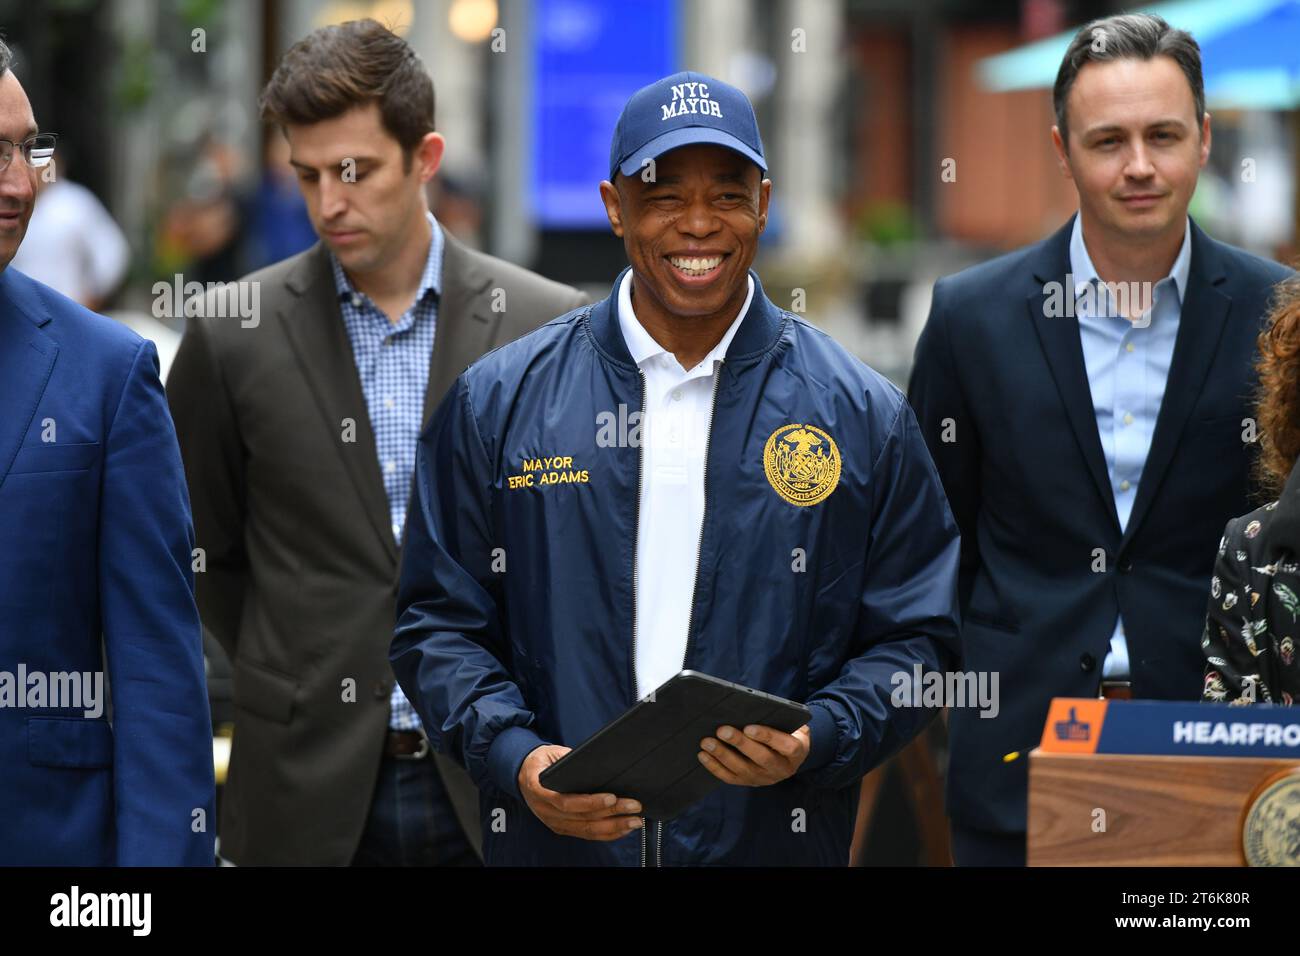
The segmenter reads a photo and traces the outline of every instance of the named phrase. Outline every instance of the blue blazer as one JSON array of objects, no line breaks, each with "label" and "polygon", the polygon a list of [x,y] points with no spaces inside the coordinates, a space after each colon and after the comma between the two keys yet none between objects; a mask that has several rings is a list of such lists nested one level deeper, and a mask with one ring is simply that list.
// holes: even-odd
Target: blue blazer
[{"label": "blue blazer", "polygon": [[[211,865],[214,858],[214,788],[211,734],[199,620],[193,597],[193,535],[184,473],[152,345],[121,325],[91,312],[10,267],[0,272],[0,865]],[[94,673],[105,671],[98,700],[111,696],[111,708],[94,706]],[[92,675],[75,682],[50,675]],[[42,682],[47,686],[45,701],[36,696]]]},{"label": "blue blazer", "polygon": [[1256,343],[1273,285],[1291,273],[1279,265],[1211,239],[1192,222],[1190,275],[1166,389],[1130,519],[1121,532],[1104,458],[1076,319],[1044,307],[1053,281],[1066,288],[1072,219],[1058,233],[1036,244],[938,281],[929,318],[918,344],[909,394],[962,534],[960,589],[963,669],[999,673],[1000,713],[990,719],[969,708],[950,711],[949,814],[958,824],[991,832],[1016,833],[1026,829],[1027,759],[1004,762],[1005,753],[1030,750],[1039,741],[1050,700],[1056,696],[1095,697],[1117,614],[1123,615],[1136,697],[1197,700],[1205,661],[1199,646],[1212,567],[1224,524],[1251,509],[1249,472],[1254,446],[1242,441],[1251,408]]}]

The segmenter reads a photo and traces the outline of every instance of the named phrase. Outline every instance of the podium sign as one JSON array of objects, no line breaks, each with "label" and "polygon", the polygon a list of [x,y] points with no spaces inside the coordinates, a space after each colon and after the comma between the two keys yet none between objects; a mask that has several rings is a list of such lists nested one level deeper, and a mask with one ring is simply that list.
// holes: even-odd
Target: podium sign
[{"label": "podium sign", "polygon": [[1051,704],[1039,746],[1030,755],[1028,859],[1029,865],[1300,865],[1300,708],[1254,705],[1056,698]]}]

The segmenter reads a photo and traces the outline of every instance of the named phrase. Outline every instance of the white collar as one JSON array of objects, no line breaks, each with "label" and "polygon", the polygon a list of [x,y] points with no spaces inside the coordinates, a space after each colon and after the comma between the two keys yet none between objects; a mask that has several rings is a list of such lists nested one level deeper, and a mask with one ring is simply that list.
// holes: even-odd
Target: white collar
[{"label": "white collar", "polygon": [[[667,355],[675,364],[676,358],[650,335],[638,320],[632,307],[631,295],[632,287],[632,272],[629,270],[620,285],[618,296],[618,315],[620,327],[629,352],[637,366],[643,368],[647,362],[659,355]],[[747,276],[748,290],[746,298],[738,314],[717,344],[690,373],[701,369],[700,374],[712,373],[714,362],[723,360],[730,344],[749,309],[754,293],[753,276]]]}]

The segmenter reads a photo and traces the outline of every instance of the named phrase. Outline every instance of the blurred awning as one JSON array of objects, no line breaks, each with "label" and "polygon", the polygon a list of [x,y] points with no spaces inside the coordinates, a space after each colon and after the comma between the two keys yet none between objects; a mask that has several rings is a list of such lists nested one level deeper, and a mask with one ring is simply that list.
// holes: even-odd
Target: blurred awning
[{"label": "blurred awning", "polygon": [[1222,107],[1287,110],[1300,105],[1300,2],[1288,0],[1251,19],[1216,35],[1201,43],[1208,99],[1213,105]]},{"label": "blurred awning", "polygon": [[1206,99],[1209,107],[1222,109],[1250,109],[1288,111],[1300,107],[1300,83],[1293,68],[1278,68],[1235,71],[1211,79],[1207,77]]},{"label": "blurred awning", "polygon": [[[1300,0],[1176,0],[1139,7],[1131,11],[1158,14],[1173,26],[1191,32],[1201,47],[1208,101],[1213,105],[1247,108],[1289,109],[1300,102],[1300,84],[1296,83],[1300,61]],[[980,61],[976,68],[980,82],[989,90],[1004,92],[1051,87],[1070,41],[1077,28]]]}]

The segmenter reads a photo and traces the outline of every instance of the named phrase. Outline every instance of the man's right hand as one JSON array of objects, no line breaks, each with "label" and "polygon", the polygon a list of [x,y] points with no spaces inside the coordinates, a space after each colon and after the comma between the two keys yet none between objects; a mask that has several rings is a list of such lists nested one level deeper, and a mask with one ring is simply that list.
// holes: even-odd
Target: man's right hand
[{"label": "man's right hand", "polygon": [[566,794],[547,789],[537,780],[542,771],[569,752],[571,748],[557,745],[543,745],[531,751],[524,760],[518,775],[520,790],[528,806],[541,822],[557,834],[589,840],[610,841],[620,838],[641,827],[641,804],[629,798],[620,799],[609,793],[587,794]]}]

